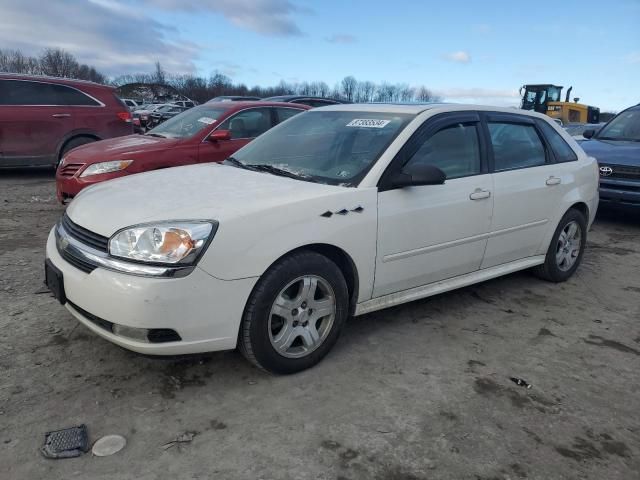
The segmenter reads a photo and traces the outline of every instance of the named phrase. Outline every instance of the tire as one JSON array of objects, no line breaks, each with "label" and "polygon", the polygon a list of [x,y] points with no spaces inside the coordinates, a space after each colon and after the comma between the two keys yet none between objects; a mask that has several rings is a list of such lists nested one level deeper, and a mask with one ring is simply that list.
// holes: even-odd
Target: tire
[{"label": "tire", "polygon": [[331,350],[338,338],[348,314],[348,291],[345,279],[337,265],[322,255],[309,251],[299,251],[282,259],[272,266],[260,279],[250,296],[243,315],[238,342],[240,352],[252,363],[263,370],[277,374],[291,374],[314,366]]},{"label": "tire", "polygon": [[77,137],[70,140],[64,145],[58,158],[55,168],[57,168],[62,159],[69,151],[82,145],[96,141],[96,139],[89,137],[84,136],[82,137]]},{"label": "tire", "polygon": [[[533,269],[534,274],[543,279],[552,282],[563,282],[569,279],[577,269],[581,262],[585,249],[587,237],[587,221],[583,213],[575,209],[570,209],[562,218],[553,236],[545,259],[545,263]],[[575,236],[570,236],[567,244],[567,236],[572,234],[570,229],[575,226],[579,239]]]}]

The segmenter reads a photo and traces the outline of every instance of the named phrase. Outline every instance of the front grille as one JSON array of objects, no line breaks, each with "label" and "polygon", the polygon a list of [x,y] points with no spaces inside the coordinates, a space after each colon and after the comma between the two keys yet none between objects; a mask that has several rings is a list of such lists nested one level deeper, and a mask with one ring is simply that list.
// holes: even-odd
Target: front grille
[{"label": "front grille", "polygon": [[612,183],[602,182],[601,185],[601,189],[616,190],[627,192],[640,192],[640,183],[636,186],[625,185],[621,185],[616,183]]},{"label": "front grille", "polygon": [[80,226],[71,221],[67,214],[65,213],[61,221],[62,226],[69,235],[80,242],[85,244],[93,248],[104,252],[108,252],[108,238],[95,233]]},{"label": "front grille", "polygon": [[65,164],[60,170],[60,176],[65,177],[72,177],[85,165],[81,163],[68,163],[70,164]]},{"label": "front grille", "polygon": [[74,256],[66,250],[62,250],[60,253],[64,260],[65,260],[73,266],[82,271],[86,273],[90,273],[97,268],[96,265],[92,264]]},{"label": "front grille", "polygon": [[612,165],[604,164],[600,164],[600,167],[609,167],[612,169],[612,173],[604,178],[634,179],[640,180],[640,167],[630,166]]}]

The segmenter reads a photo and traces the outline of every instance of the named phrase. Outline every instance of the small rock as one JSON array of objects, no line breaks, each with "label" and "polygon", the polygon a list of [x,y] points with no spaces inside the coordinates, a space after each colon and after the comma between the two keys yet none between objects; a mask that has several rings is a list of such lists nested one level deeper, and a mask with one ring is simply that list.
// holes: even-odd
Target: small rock
[{"label": "small rock", "polygon": [[106,435],[101,438],[94,443],[92,450],[93,455],[101,457],[108,456],[112,455],[116,453],[126,446],[126,439],[119,435]]}]

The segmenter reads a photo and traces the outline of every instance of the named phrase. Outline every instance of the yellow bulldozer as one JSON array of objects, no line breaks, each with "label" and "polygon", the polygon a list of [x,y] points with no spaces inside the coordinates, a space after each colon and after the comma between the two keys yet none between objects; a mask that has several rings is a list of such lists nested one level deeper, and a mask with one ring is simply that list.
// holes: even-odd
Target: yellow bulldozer
[{"label": "yellow bulldozer", "polygon": [[520,92],[522,97],[521,108],[527,110],[533,110],[559,120],[564,124],[571,123],[599,123],[600,112],[599,108],[579,103],[580,98],[575,98],[570,103],[570,95],[573,87],[568,87],[564,101],[561,100],[562,91],[563,87],[550,84],[529,84],[521,87]]}]

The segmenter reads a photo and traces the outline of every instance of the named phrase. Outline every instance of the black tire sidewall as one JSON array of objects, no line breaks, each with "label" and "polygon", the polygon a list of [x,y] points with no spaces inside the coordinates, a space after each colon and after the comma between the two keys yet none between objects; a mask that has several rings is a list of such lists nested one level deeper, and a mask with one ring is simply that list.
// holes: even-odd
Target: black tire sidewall
[{"label": "black tire sidewall", "polygon": [[[337,265],[327,258],[314,252],[300,252],[284,259],[269,269],[260,280],[251,295],[246,308],[241,329],[246,331],[244,341],[250,341],[252,353],[258,365],[270,372],[283,374],[294,373],[311,367],[319,362],[331,349],[337,340],[348,314],[348,291],[344,277]],[[321,346],[303,358],[285,358],[277,352],[270,341],[268,329],[271,307],[277,296],[286,285],[295,279],[305,275],[315,275],[322,278],[332,286],[336,300],[336,313],[331,331]]]},{"label": "black tire sidewall", "polygon": [[[579,211],[575,209],[571,209],[563,216],[555,231],[550,244],[545,262],[545,266],[548,274],[551,280],[559,282],[565,281],[573,275],[581,263],[585,250],[587,238],[587,221],[584,215]],[[556,259],[557,242],[561,233],[567,225],[574,220],[581,229],[581,240],[580,251],[577,259],[573,266],[568,271],[563,271],[558,267]]]}]

